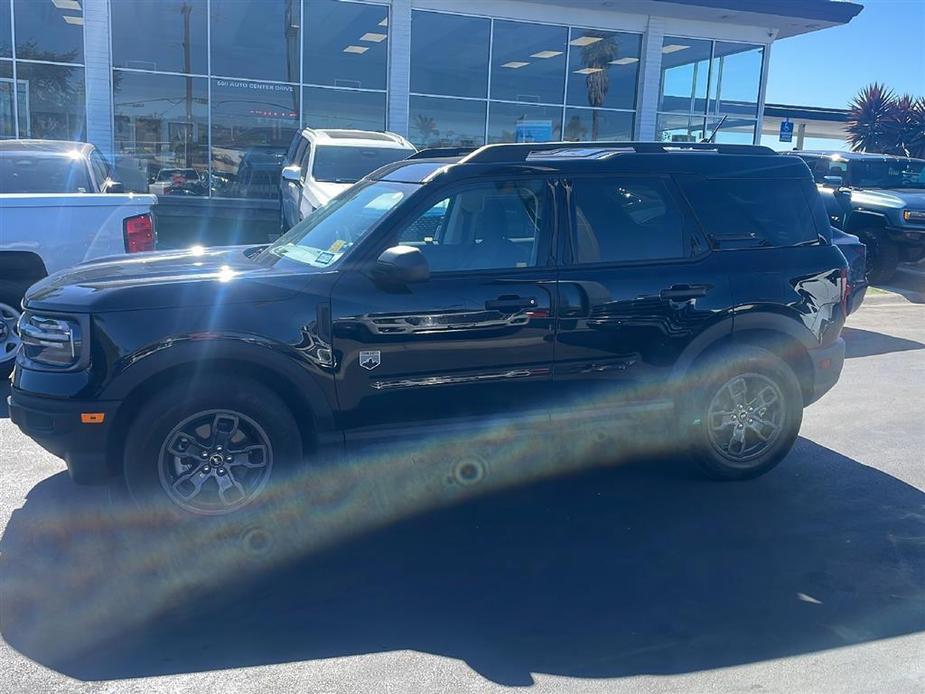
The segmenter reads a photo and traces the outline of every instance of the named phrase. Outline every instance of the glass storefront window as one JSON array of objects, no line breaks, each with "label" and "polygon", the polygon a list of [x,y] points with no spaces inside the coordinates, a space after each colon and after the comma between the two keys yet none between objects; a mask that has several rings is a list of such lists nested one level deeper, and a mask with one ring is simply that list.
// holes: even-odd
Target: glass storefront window
[{"label": "glass storefront window", "polygon": [[584,141],[605,140],[612,141],[633,140],[634,113],[630,112],[610,111],[599,109],[567,108],[565,118],[564,139],[570,141]]},{"label": "glass storefront window", "polygon": [[385,130],[386,112],[386,94],[382,92],[367,92],[314,87],[303,87],[303,113],[302,122],[304,126],[314,128],[347,128],[378,131]]},{"label": "glass storefront window", "polygon": [[12,62],[0,60],[0,139],[15,138],[15,128],[13,96]]},{"label": "glass storefront window", "polygon": [[208,4],[206,0],[117,0],[111,3],[112,58],[114,67],[121,67],[159,71],[206,74],[208,68],[207,43],[207,20]]},{"label": "glass storefront window", "polygon": [[413,11],[412,17],[411,60],[411,92],[418,93],[485,98],[487,94],[488,63],[490,32],[490,21],[486,19],[419,11]]},{"label": "glass storefront window", "polygon": [[712,67],[708,111],[712,113],[725,113],[747,115],[754,117],[757,113],[764,48],[760,46],[738,43],[716,42]]},{"label": "glass storefront window", "polygon": [[662,52],[662,65],[660,111],[706,114],[706,103],[712,41],[665,36],[663,41]]},{"label": "glass storefront window", "polygon": [[657,117],[656,136],[655,140],[663,142],[697,142],[705,138],[705,117],[685,114],[661,114]]},{"label": "glass storefront window", "polygon": [[84,78],[83,67],[17,62],[17,90],[19,118],[19,138],[74,140],[84,140],[86,136],[86,120]]},{"label": "glass storefront window", "polygon": [[211,3],[211,28],[212,74],[231,77],[288,82],[299,82],[300,29],[301,25],[300,0],[262,0],[258,2],[240,2],[218,1]]},{"label": "glass storefront window", "polygon": [[128,190],[166,195],[207,195],[209,191],[208,177],[208,86],[206,78],[136,73],[113,70],[113,103],[115,134],[116,177]]},{"label": "glass storefront window", "polygon": [[84,63],[83,45],[83,12],[79,2],[65,3],[41,2],[34,0],[14,0],[14,15],[17,59],[41,60],[68,63]]},{"label": "glass storefront window", "polygon": [[410,101],[409,126],[409,140],[420,148],[430,147],[477,146],[484,144],[484,136],[486,112],[486,103],[482,101],[411,96]]},{"label": "glass storefront window", "polygon": [[499,20],[494,22],[494,34],[491,73],[491,98],[532,103],[561,103],[564,91],[564,78],[568,32],[566,27],[551,26]]},{"label": "glass storefront window", "polygon": [[573,28],[571,32],[568,73],[568,105],[628,109],[635,109],[636,95],[641,49],[641,35],[635,34],[577,29]]},{"label": "glass storefront window", "polygon": [[293,136],[299,125],[298,88],[291,85],[212,78],[211,109],[212,125],[212,191],[214,196],[274,199],[278,197],[278,179],[284,156]]},{"label": "glass storefront window", "polygon": [[557,107],[491,102],[489,106],[488,139],[489,144],[505,142],[536,142],[561,140],[562,107]]},{"label": "glass storefront window", "polygon": [[8,58],[12,57],[12,42],[11,17],[7,7],[0,5],[0,58]]},{"label": "glass storefront window", "polygon": [[311,0],[305,3],[306,21],[303,73],[302,82],[310,84],[368,89],[385,89],[387,78],[388,44],[388,8],[384,6],[340,2],[336,0]]}]

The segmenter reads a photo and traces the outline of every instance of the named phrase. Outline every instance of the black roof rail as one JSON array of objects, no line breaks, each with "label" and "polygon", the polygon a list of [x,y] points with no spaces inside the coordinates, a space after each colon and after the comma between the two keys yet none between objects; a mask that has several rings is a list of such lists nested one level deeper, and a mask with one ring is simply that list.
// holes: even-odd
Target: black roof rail
[{"label": "black roof rail", "polygon": [[459,157],[470,154],[478,149],[477,147],[434,147],[432,148],[426,148],[418,151],[406,158],[406,160],[421,159],[440,158]]},{"label": "black roof rail", "polygon": [[776,151],[766,146],[757,145],[674,142],[666,143],[654,142],[612,141],[599,141],[595,142],[556,142],[492,144],[481,147],[464,157],[461,163],[516,163],[525,161],[536,153],[554,153],[563,152],[563,156],[567,156],[568,150],[583,150],[605,156],[610,149],[614,155],[620,151],[631,151],[637,153],[667,153],[677,151],[706,151],[724,154],[776,155]]}]

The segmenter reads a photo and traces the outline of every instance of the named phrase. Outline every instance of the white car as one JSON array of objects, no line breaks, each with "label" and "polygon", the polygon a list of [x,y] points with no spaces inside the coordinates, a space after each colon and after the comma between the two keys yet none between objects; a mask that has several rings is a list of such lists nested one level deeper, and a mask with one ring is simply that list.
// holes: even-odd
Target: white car
[{"label": "white car", "polygon": [[23,295],[29,286],[54,272],[100,257],[155,250],[156,240],[153,206],[158,202],[154,195],[125,193],[121,184],[113,180],[110,166],[93,145],[80,142],[29,140],[0,140],[0,380],[11,371],[19,344],[15,328]]},{"label": "white car", "polygon": [[288,150],[280,178],[280,192],[281,198],[280,221],[281,230],[286,231],[341,192],[368,174],[384,165],[406,158],[416,151],[413,145],[402,137],[394,133],[339,129],[316,129],[306,128],[295,134]]}]

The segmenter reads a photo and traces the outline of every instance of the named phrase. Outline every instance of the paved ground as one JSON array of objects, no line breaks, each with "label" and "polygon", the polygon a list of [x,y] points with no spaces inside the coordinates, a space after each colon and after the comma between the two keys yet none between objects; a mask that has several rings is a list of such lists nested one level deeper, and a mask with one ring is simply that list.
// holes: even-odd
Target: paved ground
[{"label": "paved ground", "polygon": [[20,436],[0,408],[0,691],[351,692],[483,692],[530,685],[536,692],[832,692],[925,692],[925,300],[925,275],[903,272],[896,282],[898,293],[874,293],[848,324],[849,357],[840,385],[806,412],[802,438],[789,458],[771,474],[750,483],[719,484],[698,480],[681,462],[634,464],[540,480],[406,518],[363,533],[369,505],[393,512],[437,488],[393,485],[390,497],[371,500],[334,494],[320,513],[338,520],[341,536],[331,535],[309,558],[284,565],[234,559],[229,541],[174,537],[167,547],[149,519],[109,512],[104,491],[71,486],[57,461]]}]

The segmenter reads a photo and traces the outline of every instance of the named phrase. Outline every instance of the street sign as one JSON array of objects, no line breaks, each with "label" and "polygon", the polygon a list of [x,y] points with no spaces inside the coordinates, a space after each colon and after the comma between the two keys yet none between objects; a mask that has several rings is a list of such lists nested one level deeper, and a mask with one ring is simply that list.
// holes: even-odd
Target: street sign
[{"label": "street sign", "polygon": [[781,142],[792,142],[793,137],[794,123],[790,121],[782,121],[780,125],[779,140]]}]

